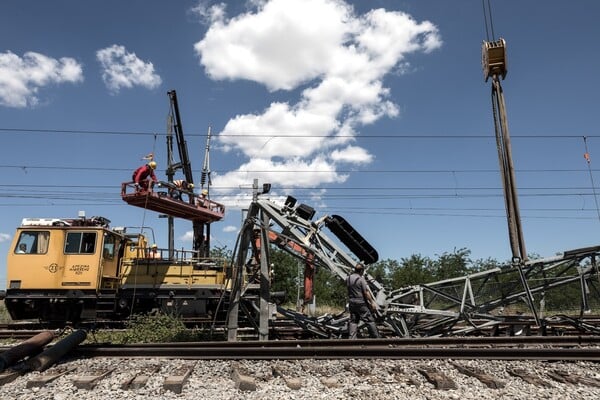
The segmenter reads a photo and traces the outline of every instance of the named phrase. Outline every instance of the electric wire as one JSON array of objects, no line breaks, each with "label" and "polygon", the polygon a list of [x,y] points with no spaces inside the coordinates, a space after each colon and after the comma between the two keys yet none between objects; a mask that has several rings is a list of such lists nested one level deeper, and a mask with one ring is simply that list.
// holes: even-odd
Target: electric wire
[{"label": "electric wire", "polygon": [[[369,196],[374,200],[401,199],[430,199],[499,197],[499,194],[477,194],[472,191],[498,190],[498,187],[460,187],[456,185],[457,174],[498,173],[497,169],[430,169],[401,169],[353,170],[337,170],[336,173],[371,174],[452,174],[455,184],[452,188],[442,187],[347,187],[341,188],[330,186],[311,187],[307,186],[273,186],[274,190],[283,191],[287,190],[299,192],[313,190],[325,190],[340,193],[356,190],[372,192],[378,190],[390,191],[411,190],[418,190],[426,193],[408,194],[377,194],[373,197]],[[118,196],[111,193],[97,193],[93,189],[111,189],[118,185],[36,185],[36,189],[47,188],[47,200],[55,204],[59,201],[81,202],[87,202],[84,204],[115,205],[121,204]],[[553,191],[550,193],[524,193],[522,197],[587,197],[592,195],[597,203],[597,189],[594,184],[591,164],[587,164],[587,169],[592,185],[592,194],[581,191],[584,187],[519,187],[522,191],[535,190]],[[22,201],[16,204],[9,199],[34,199],[44,197],[44,193],[37,192],[32,196],[14,190],[21,187],[26,188],[32,186],[27,184],[15,184],[13,185],[0,185],[3,189],[0,193],[0,198],[11,202],[1,201],[0,207],[23,206]],[[96,167],[16,165],[0,165],[0,168],[18,168],[26,171],[30,169],[47,169],[85,172],[91,170],[109,173],[113,172],[130,171],[130,168],[107,167]],[[467,139],[492,139],[489,135],[381,135],[370,135],[363,138],[428,139],[432,138]],[[580,173],[586,169],[564,169],[550,168],[548,169],[526,169],[516,170],[520,173]],[[55,133],[87,133],[149,135],[145,132],[60,130],[49,130]],[[241,172],[250,174],[257,173],[283,174],[322,173],[331,173],[331,171],[318,171],[249,170]],[[324,200],[342,200],[349,199],[364,200],[364,196],[353,194],[345,195],[323,195]],[[525,135],[516,137],[533,139],[562,138],[581,138],[581,136],[565,135]],[[215,190],[239,190],[238,187],[224,187],[214,187]],[[67,190],[52,191],[51,189],[90,189],[90,192]],[[452,194],[431,192],[437,190],[453,190]],[[223,170],[215,170],[219,174],[225,174],[233,171]],[[16,129],[0,128],[0,132],[14,131]],[[26,129],[22,131],[48,132],[48,130],[31,130]],[[155,149],[157,137],[161,134],[153,134]],[[365,209],[377,211],[381,207]],[[594,135],[586,135],[585,139],[595,137]],[[569,193],[560,192],[565,190],[576,191]],[[600,207],[596,208],[600,219]],[[287,138],[291,135],[278,135]],[[298,135],[299,138],[311,135]],[[205,133],[197,136],[206,137]]]},{"label": "electric wire", "polygon": [[585,149],[584,157],[587,163],[591,185],[593,191],[593,195],[595,203],[598,219],[600,222],[600,209],[597,196],[592,172],[591,167],[591,159],[589,153],[587,142],[587,137],[583,136],[584,145]]},{"label": "electric wire", "polygon": [[[365,173],[369,174],[380,173],[416,173],[420,174],[447,173],[451,174],[462,173],[490,173],[494,174],[498,173],[498,169],[371,169],[337,169],[335,173]],[[85,167],[80,167],[41,165],[24,165],[6,164],[0,166],[0,168],[10,169],[15,168],[25,170],[31,169],[79,171],[87,171],[118,172],[130,171],[130,168]],[[236,171],[232,170],[217,169],[210,171],[220,174],[226,174],[231,172],[246,173],[246,174],[255,173],[283,174],[290,173],[296,174],[303,173],[332,173],[331,170],[264,170],[252,169]],[[576,173],[589,170],[590,169],[558,169],[554,168],[546,169],[516,169],[515,171],[521,173]],[[72,187],[86,187],[83,185],[72,185]],[[592,169],[592,171],[600,171],[600,169]],[[7,186],[1,184],[0,186]]]},{"label": "electric wire", "polygon": [[[482,0],[483,12],[484,21],[486,33],[486,38],[489,43],[490,39],[490,30],[493,41],[495,38],[493,23],[493,19],[490,0],[487,0],[487,15],[486,12],[486,0]],[[488,21],[489,23],[489,30],[488,27]]]},{"label": "electric wire", "polygon": [[[490,139],[489,135],[485,134],[419,134],[411,133],[407,134],[397,133],[376,133],[360,135],[342,134],[337,135],[325,134],[299,134],[292,132],[246,132],[242,131],[233,133],[221,133],[216,136],[220,138],[283,138],[287,139],[300,138],[330,138],[375,139],[433,139],[437,140],[442,139]],[[167,133],[161,133],[137,131],[116,131],[94,130],[58,129],[9,128],[8,128],[0,128],[0,133],[9,133],[20,132],[24,133],[83,134],[116,135],[167,136]],[[533,134],[511,135],[511,139],[579,139],[582,134],[549,134],[541,133],[539,134]],[[197,137],[206,138],[208,133],[194,133],[186,132],[186,137]],[[600,135],[587,135],[588,138],[600,138]]]}]

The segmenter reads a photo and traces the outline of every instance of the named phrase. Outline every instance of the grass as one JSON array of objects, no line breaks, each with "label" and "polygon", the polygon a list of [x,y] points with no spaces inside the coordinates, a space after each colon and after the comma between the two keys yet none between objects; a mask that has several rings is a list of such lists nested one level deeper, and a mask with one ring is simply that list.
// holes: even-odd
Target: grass
[{"label": "grass", "polygon": [[1,301],[0,302],[0,323],[5,324],[12,322],[12,320],[6,308],[3,300]]},{"label": "grass", "polygon": [[157,313],[153,314],[135,315],[127,322],[125,331],[104,331],[94,332],[88,335],[87,342],[109,343],[120,344],[160,343],[173,342],[186,342],[216,340],[209,330],[201,329],[188,329],[181,319],[170,315]]}]

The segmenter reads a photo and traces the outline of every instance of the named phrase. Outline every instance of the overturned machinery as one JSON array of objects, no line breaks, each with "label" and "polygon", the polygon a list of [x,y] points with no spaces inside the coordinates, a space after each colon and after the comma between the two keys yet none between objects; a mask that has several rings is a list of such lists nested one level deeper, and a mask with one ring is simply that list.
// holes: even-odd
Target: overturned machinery
[{"label": "overturned machinery", "polygon": [[[516,327],[524,334],[530,333],[522,327],[537,326],[537,334],[559,334],[550,328],[556,323],[571,325],[583,332],[600,334],[600,326],[587,322],[583,317],[589,310],[590,298],[600,299],[600,277],[597,261],[600,256],[600,246],[567,251],[553,257],[514,263],[465,276],[425,284],[393,289],[386,287],[366,272],[365,276],[378,308],[378,323],[381,329],[389,335],[403,337],[438,336],[478,334],[515,334]],[[344,281],[358,260],[370,265],[378,261],[378,253],[349,223],[339,216],[324,216],[314,220],[314,210],[290,197],[280,206],[256,193],[239,236],[234,257],[234,272],[228,320],[228,340],[237,340],[238,317],[253,318],[261,339],[268,340],[269,320],[276,308],[270,301],[270,275],[272,266],[266,242],[285,250],[305,264],[305,281],[310,280],[315,268],[325,268]],[[344,337],[347,333],[347,314],[312,317],[296,311],[277,307],[280,314],[295,321],[301,327],[319,337]],[[552,291],[565,289],[576,293],[580,307],[580,318],[553,316],[543,319],[544,299]],[[244,301],[245,294],[253,289],[261,295],[249,307]],[[511,312],[511,306],[519,305],[522,310],[524,305],[530,312]],[[252,268],[256,271],[255,275],[247,272]]]}]

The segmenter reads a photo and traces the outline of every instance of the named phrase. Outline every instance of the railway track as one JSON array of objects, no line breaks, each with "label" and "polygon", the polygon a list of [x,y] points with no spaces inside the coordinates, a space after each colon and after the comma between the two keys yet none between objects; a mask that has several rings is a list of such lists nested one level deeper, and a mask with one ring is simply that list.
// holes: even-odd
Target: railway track
[{"label": "railway track", "polygon": [[[600,336],[571,336],[537,337],[526,336],[522,337],[453,337],[396,339],[320,340],[217,342],[183,342],[121,345],[109,344],[82,344],[70,352],[71,356],[90,358],[102,357],[123,358],[174,358],[203,360],[214,359],[251,360],[294,359],[342,359],[365,358],[394,359],[484,359],[570,361],[600,361]],[[11,348],[13,346],[0,346],[0,353]]]},{"label": "railway track", "polygon": [[0,398],[22,398],[5,396],[10,393],[54,393],[54,398],[74,397],[96,399],[111,391],[127,397],[126,392],[135,392],[135,396],[159,397],[168,392],[187,394],[191,398],[198,398],[198,389],[210,389],[212,397],[219,389],[223,395],[229,389],[239,397],[262,398],[257,393],[289,397],[295,390],[294,399],[310,398],[327,393],[336,398],[352,398],[350,387],[356,388],[357,382],[368,382],[370,388],[381,394],[371,398],[398,398],[398,391],[410,393],[414,396],[435,396],[435,392],[451,390],[457,393],[478,387],[480,399],[508,396],[508,388],[524,387],[539,395],[544,392],[555,393],[557,389],[600,394],[600,336],[526,337],[461,337],[394,339],[327,340],[216,342],[128,345],[85,344],[77,347],[58,363],[46,370],[32,371],[17,365],[0,373]]},{"label": "railway track", "polygon": [[339,340],[260,342],[224,342],[159,344],[114,346],[108,345],[85,345],[77,348],[73,354],[84,357],[121,357],[172,358],[206,360],[213,359],[258,360],[339,359],[465,359],[576,361],[600,361],[600,337],[575,337],[537,338],[526,337],[517,339],[512,338],[447,338],[422,340],[418,339],[378,340],[361,340],[357,341]]}]

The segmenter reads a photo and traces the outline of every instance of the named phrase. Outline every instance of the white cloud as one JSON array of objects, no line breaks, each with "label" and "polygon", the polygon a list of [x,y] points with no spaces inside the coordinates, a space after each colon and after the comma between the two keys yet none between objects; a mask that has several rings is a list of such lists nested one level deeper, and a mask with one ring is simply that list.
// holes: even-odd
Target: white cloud
[{"label": "white cloud", "polygon": [[54,84],[66,83],[75,83],[83,81],[82,67],[75,59],[67,57],[56,59],[34,52],[26,52],[22,58],[9,51],[0,54],[0,105],[11,107],[20,108],[37,105],[39,103],[38,92],[41,88]]},{"label": "white cloud", "polygon": [[216,186],[234,188],[255,178],[273,183],[302,186],[344,181],[348,177],[337,172],[338,163],[365,164],[373,160],[369,152],[353,143],[362,126],[374,123],[384,117],[396,117],[400,112],[383,80],[388,73],[401,74],[411,69],[406,55],[418,52],[429,53],[442,45],[436,26],[427,21],[418,22],[406,13],[381,9],[372,10],[364,15],[356,15],[352,7],[342,0],[269,0],[253,2],[253,10],[228,18],[224,6],[218,6],[211,13],[205,12],[211,23],[204,38],[194,46],[206,73],[215,80],[251,80],[261,84],[271,91],[286,91],[299,90],[299,98],[293,103],[273,102],[260,113],[249,113],[232,117],[217,137],[223,150],[236,152],[243,156],[239,169],[213,178]]},{"label": "white cloud", "polygon": [[184,242],[193,242],[193,231],[187,231],[178,239]]},{"label": "white cloud", "polygon": [[127,52],[124,46],[114,45],[97,51],[96,56],[102,67],[102,78],[105,84],[110,91],[115,94],[119,92],[121,88],[131,88],[134,86],[141,86],[150,89],[158,87],[162,82],[160,76],[155,73],[153,64],[139,59],[136,54]]},{"label": "white cloud", "polygon": [[239,227],[231,225],[230,225],[223,227],[223,232],[227,233],[238,232],[239,228]]},{"label": "white cloud", "polygon": [[213,181],[218,180],[218,186],[223,187],[237,188],[241,185],[251,184],[253,179],[257,179],[261,182],[268,182],[274,184],[289,185],[290,182],[297,186],[314,186],[318,183],[340,183],[346,180],[347,176],[337,173],[333,164],[324,154],[308,160],[299,158],[295,158],[278,161],[272,159],[260,158],[253,158],[249,161],[241,165],[237,170],[221,175],[214,176]]},{"label": "white cloud", "polygon": [[11,235],[4,233],[0,233],[0,243],[9,241],[12,237]]},{"label": "white cloud", "polygon": [[194,14],[197,15],[202,22],[209,24],[214,21],[221,20],[225,17],[226,4],[222,3],[211,5],[209,0],[199,0],[196,6],[192,7],[190,11]]},{"label": "white cloud", "polygon": [[331,155],[331,159],[336,162],[342,162],[360,164],[370,163],[374,157],[364,149],[360,147],[354,146],[349,146],[343,149],[334,150]]},{"label": "white cloud", "polygon": [[[194,234],[193,236],[193,231],[186,231],[184,234],[179,237],[179,240],[183,242],[189,242],[189,243],[193,242]],[[226,232],[232,232],[229,230],[225,230],[228,228],[224,228],[223,231]],[[235,227],[232,228],[236,229],[233,231],[237,231],[239,229]],[[211,234],[211,239],[213,239],[213,237]],[[230,228],[232,227],[227,227]]]},{"label": "white cloud", "polygon": [[351,9],[342,2],[315,0],[273,0],[260,6],[258,12],[243,14],[225,22],[222,14],[214,20],[204,39],[195,45],[208,74],[216,79],[248,79],[265,84],[270,90],[285,89],[292,89],[301,83],[314,78],[326,71],[334,56],[330,51],[343,43],[348,27],[344,20]]}]

